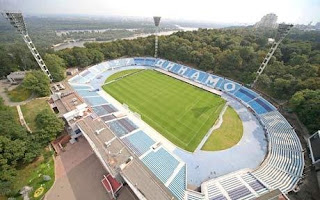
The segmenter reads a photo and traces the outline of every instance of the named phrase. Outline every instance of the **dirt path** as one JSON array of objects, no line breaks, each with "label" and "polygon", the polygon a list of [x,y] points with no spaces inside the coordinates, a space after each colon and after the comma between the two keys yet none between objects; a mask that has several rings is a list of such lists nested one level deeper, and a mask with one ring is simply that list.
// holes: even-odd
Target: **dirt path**
[{"label": "dirt path", "polygon": [[16,107],[18,112],[19,118],[19,120],[22,126],[26,127],[27,130],[31,133],[32,133],[31,129],[30,129],[25,120],[23,114],[21,110],[20,105],[17,105]]}]

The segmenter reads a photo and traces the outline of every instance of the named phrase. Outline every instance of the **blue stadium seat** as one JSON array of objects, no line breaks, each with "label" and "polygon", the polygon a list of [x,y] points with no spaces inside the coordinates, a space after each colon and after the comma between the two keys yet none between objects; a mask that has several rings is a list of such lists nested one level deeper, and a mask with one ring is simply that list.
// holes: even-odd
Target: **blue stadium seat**
[{"label": "blue stadium seat", "polygon": [[88,90],[77,90],[77,93],[82,97],[96,96],[100,96],[99,95],[96,91]]},{"label": "blue stadium seat", "polygon": [[126,129],[122,126],[121,125],[116,119],[115,121],[107,122],[107,124],[116,136],[120,138],[121,137],[129,133]]},{"label": "blue stadium seat", "polygon": [[[187,75],[192,69],[188,67],[182,66],[177,72],[178,75],[185,77],[187,77]],[[183,67],[187,69],[184,71],[182,69]]]},{"label": "blue stadium seat", "polygon": [[179,171],[172,181],[168,186],[169,190],[174,194],[176,198],[180,200],[184,199],[184,194],[187,186],[186,183],[186,166],[184,165]]},{"label": "blue stadium seat", "polygon": [[262,114],[267,112],[268,111],[255,100],[253,101],[252,101],[248,103],[253,110],[258,114]]},{"label": "blue stadium seat", "polygon": [[156,142],[153,140],[146,134],[142,131],[139,131],[122,139],[129,147],[138,157],[140,156],[149,150],[151,146]]},{"label": "blue stadium seat", "polygon": [[171,154],[161,147],[156,151],[152,151],[142,158],[142,162],[155,174],[155,176],[159,178],[161,182],[166,183],[169,178],[172,174],[179,163],[179,161],[174,158]]},{"label": "blue stadium seat", "polygon": [[227,92],[232,95],[237,91],[238,91],[241,86],[241,85],[233,81],[227,79],[223,79],[223,82],[217,87],[220,88],[222,90]]},{"label": "blue stadium seat", "polygon": [[95,106],[104,104],[108,104],[108,103],[105,99],[100,96],[96,96],[98,97],[88,97],[83,99],[91,106]]},{"label": "blue stadium seat", "polygon": [[78,83],[83,84],[89,81],[89,80],[79,75],[77,75],[73,77],[70,81],[72,83]]},{"label": "blue stadium seat", "polygon": [[201,81],[206,80],[209,75],[207,74],[209,73],[201,72],[200,71],[200,75],[198,79],[196,79],[200,82],[203,82]]},{"label": "blue stadium seat", "polygon": [[134,58],[134,63],[137,65],[144,65],[145,63],[145,59],[143,58]]},{"label": "blue stadium seat", "polygon": [[[220,86],[223,82],[223,78],[210,74],[208,74],[207,78],[203,79],[201,82],[205,85],[212,88],[219,89]],[[213,81],[214,80],[216,81]]]},{"label": "blue stadium seat", "polygon": [[235,96],[242,100],[242,101],[247,102],[248,102],[260,96],[254,92],[253,91],[248,89],[244,87],[240,88],[235,94]]},{"label": "blue stadium seat", "polygon": [[152,58],[147,58],[145,61],[145,65],[150,66],[154,66],[156,60]]},{"label": "blue stadium seat", "polygon": [[74,88],[76,90],[90,90],[93,89],[89,86],[77,85],[71,85],[73,89]]},{"label": "blue stadium seat", "polygon": [[188,72],[184,73],[184,76],[187,76],[185,77],[190,78],[197,70],[190,68],[191,69],[186,71]]},{"label": "blue stadium seat", "polygon": [[113,105],[109,104],[107,105],[101,105],[93,107],[92,108],[95,113],[99,116],[103,116],[108,114],[113,113],[117,111],[118,111]]},{"label": "blue stadium seat", "polygon": [[166,69],[166,68],[170,62],[169,61],[165,61],[160,67],[164,69]]},{"label": "blue stadium seat", "polygon": [[170,71],[176,74],[177,74],[177,73],[181,67],[181,65],[177,64],[175,64],[175,65]]}]

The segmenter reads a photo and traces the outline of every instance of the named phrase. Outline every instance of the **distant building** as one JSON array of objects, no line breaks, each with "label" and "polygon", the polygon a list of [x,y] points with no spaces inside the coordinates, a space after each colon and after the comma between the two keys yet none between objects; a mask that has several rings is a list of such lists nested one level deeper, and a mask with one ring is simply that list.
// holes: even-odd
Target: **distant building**
[{"label": "distant building", "polygon": [[276,41],[275,40],[274,38],[268,38],[268,44],[272,44]]},{"label": "distant building", "polygon": [[11,84],[17,84],[21,82],[22,82],[22,81],[24,78],[27,72],[28,71],[15,71],[17,72],[12,72],[8,75],[7,76],[8,82],[9,80]]},{"label": "distant building", "polygon": [[79,73],[78,68],[70,68],[68,69],[67,69],[66,73],[68,76],[72,76],[78,73],[78,71]]},{"label": "distant building", "polygon": [[304,24],[299,24],[295,25],[295,28],[300,30],[307,31],[313,31],[317,30],[316,31],[320,30],[320,22],[318,22],[314,25],[313,26],[311,21],[310,23],[306,25]]},{"label": "distant building", "polygon": [[254,25],[255,28],[277,28],[277,20],[278,18],[276,14],[271,13],[269,14],[268,14],[262,17],[261,20]]}]

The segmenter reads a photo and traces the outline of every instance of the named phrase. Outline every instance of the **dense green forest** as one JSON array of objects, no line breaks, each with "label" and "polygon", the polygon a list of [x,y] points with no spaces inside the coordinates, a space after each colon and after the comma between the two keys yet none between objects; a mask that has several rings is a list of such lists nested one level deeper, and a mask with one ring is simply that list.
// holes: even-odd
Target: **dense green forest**
[{"label": "dense green forest", "polygon": [[15,107],[9,107],[4,105],[2,99],[0,98],[0,173],[0,196],[5,195],[9,196],[14,195],[19,192],[13,190],[13,184],[19,181],[19,177],[16,176],[18,169],[34,161],[37,157],[43,153],[43,148],[61,132],[64,126],[63,120],[57,118],[51,110],[46,109],[39,113],[36,117],[37,130],[30,134],[25,128],[20,125],[15,113]]},{"label": "dense green forest", "polygon": [[[159,36],[159,57],[188,65],[226,77],[230,78],[248,85],[254,80],[258,68],[270,47],[267,41],[268,37],[275,37],[275,30],[257,30],[247,27],[248,28],[218,29],[199,29],[198,31],[178,32],[169,36]],[[294,29],[279,47],[262,76],[261,76],[257,85],[257,89],[275,98],[284,102],[287,109],[291,109],[297,113],[303,123],[306,125],[310,132],[317,130],[320,126],[320,99],[319,95],[320,85],[320,32],[314,31],[305,32]],[[59,80],[63,77],[64,67],[78,67],[82,68],[102,61],[121,57],[142,56],[152,56],[154,47],[154,37],[148,37],[131,40],[119,40],[107,43],[86,43],[84,48],[76,47],[72,49],[65,49],[55,53],[48,51],[46,56],[48,60],[52,60],[48,64],[49,69],[53,70],[59,66],[59,69],[55,70],[55,79]],[[35,68],[34,62],[29,54],[25,54],[22,46],[18,49],[13,46],[9,46],[4,49],[6,53],[0,53],[1,62],[1,66],[4,66],[4,70],[0,72],[2,77],[12,70],[16,70],[22,67],[29,69]],[[52,59],[52,54],[63,59]],[[306,107],[311,109],[306,112]]]}]

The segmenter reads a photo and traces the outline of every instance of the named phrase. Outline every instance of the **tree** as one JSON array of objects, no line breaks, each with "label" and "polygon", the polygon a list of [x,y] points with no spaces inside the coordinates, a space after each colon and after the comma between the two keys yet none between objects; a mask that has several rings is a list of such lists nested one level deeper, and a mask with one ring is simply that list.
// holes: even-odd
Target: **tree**
[{"label": "tree", "polygon": [[272,82],[270,78],[267,76],[269,75],[263,74],[262,73],[258,80],[258,84],[262,86],[263,87],[268,88],[270,87]]},{"label": "tree", "polygon": [[47,54],[44,56],[44,60],[52,76],[53,80],[54,81],[58,82],[63,80],[65,77],[65,69],[66,65],[64,60],[57,55],[53,54]]},{"label": "tree", "polygon": [[47,109],[45,109],[36,116],[36,124],[39,129],[42,129],[38,132],[38,136],[43,139],[41,140],[45,143],[47,143],[51,141],[56,138],[57,135],[63,130],[64,124],[62,120],[56,117],[56,115],[51,111]]},{"label": "tree", "polygon": [[88,53],[88,49],[79,47],[74,47],[73,50],[73,55],[75,59],[76,66],[83,67],[89,66],[92,62],[92,60],[90,58],[90,54]]},{"label": "tree", "polygon": [[281,47],[281,51],[283,56],[282,58],[285,63],[287,63],[292,57],[293,56],[298,55],[296,54],[300,55],[304,54],[305,55],[309,55],[311,51],[312,48],[310,43],[301,41],[294,41],[296,42],[291,42],[283,44]]},{"label": "tree", "polygon": [[104,60],[104,56],[103,53],[95,49],[92,50],[88,52],[90,52],[90,57],[92,61],[92,64],[96,64],[102,62]]},{"label": "tree", "polygon": [[11,109],[3,104],[3,101],[0,97],[0,162],[0,195],[7,195],[12,192],[13,184],[15,180],[16,173],[16,169],[19,165],[24,163],[28,163],[34,160],[40,153],[39,148],[36,148],[37,144],[37,141],[35,141],[33,135],[31,135],[17,122]]},{"label": "tree", "polygon": [[33,92],[37,95],[42,97],[50,94],[50,81],[48,77],[41,71],[34,71],[27,73],[22,83],[22,86],[29,90]]},{"label": "tree", "polygon": [[214,67],[214,63],[215,59],[212,53],[206,52],[205,52],[202,57],[201,60],[201,64],[200,62],[199,68],[204,70],[213,69]]},{"label": "tree", "polygon": [[293,54],[288,62],[289,65],[293,66],[297,65],[301,65],[305,64],[308,60],[307,56],[305,55],[299,55],[295,53],[294,52],[294,56]]},{"label": "tree", "polygon": [[73,67],[77,65],[76,60],[73,54],[73,49],[71,49],[67,48],[69,49],[65,49],[57,52],[56,54],[61,58],[63,58],[66,63],[67,67]]},{"label": "tree", "polygon": [[320,62],[320,50],[314,50],[316,51],[312,51],[310,54],[309,62],[312,64],[319,64]]},{"label": "tree", "polygon": [[227,73],[232,74],[232,70],[237,70],[240,68],[241,68],[243,60],[242,59],[238,50],[232,50],[234,51],[226,50],[217,56],[216,58],[219,70],[220,71],[224,73]]},{"label": "tree", "polygon": [[299,118],[306,126],[310,132],[311,133],[312,133],[318,130],[320,126],[320,117],[319,119],[320,113],[320,90],[311,90],[307,89],[295,93],[290,100],[289,104],[292,109],[298,114]]},{"label": "tree", "polygon": [[274,82],[274,89],[279,98],[285,98],[287,96],[291,96],[294,91],[294,87],[296,84],[296,79],[291,75],[287,75],[283,78],[276,78]]}]

